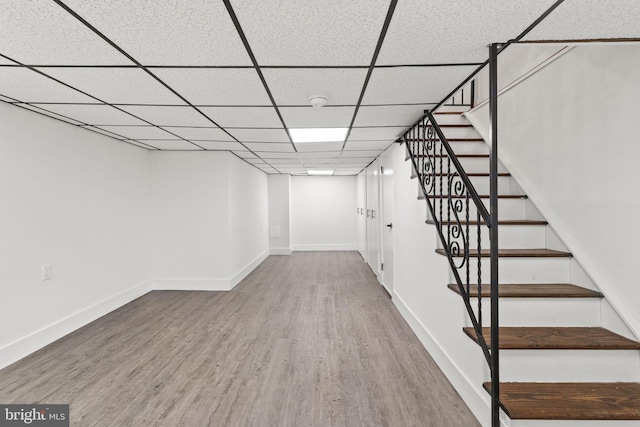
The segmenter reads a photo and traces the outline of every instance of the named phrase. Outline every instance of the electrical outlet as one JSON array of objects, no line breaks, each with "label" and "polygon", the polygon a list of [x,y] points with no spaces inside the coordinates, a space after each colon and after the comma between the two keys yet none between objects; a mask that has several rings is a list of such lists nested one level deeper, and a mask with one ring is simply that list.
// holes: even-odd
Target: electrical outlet
[{"label": "electrical outlet", "polygon": [[46,265],[42,265],[42,281],[48,280],[52,279],[52,265],[48,264]]}]

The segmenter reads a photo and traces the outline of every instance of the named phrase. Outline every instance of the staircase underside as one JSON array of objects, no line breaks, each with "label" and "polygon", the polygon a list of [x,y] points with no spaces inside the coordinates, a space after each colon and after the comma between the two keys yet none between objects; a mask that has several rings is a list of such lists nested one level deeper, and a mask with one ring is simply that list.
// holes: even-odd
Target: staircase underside
[{"label": "staircase underside", "polygon": [[[640,383],[500,383],[500,399],[502,408],[511,419],[568,420],[640,420]],[[491,383],[483,383],[484,389],[491,391]]]}]

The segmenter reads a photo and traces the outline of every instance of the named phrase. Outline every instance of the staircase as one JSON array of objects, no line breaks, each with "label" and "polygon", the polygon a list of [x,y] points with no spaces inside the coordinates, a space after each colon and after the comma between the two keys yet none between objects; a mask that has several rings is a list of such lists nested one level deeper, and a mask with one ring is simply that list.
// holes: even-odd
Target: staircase
[{"label": "staircase", "polygon": [[[500,354],[500,406],[508,418],[502,417],[502,424],[512,426],[640,426],[640,343],[601,327],[600,313],[603,297],[503,165],[499,165],[498,177],[499,231],[499,286],[500,308],[499,344]],[[467,290],[462,290],[452,274],[453,283],[445,284],[453,292],[479,300],[480,308],[475,310],[482,328],[466,327],[461,332],[479,344],[478,331],[483,336],[486,346],[491,350],[489,269],[472,260],[489,256],[486,244],[490,236],[485,228],[476,232],[474,227],[483,222],[474,205],[470,202],[468,212],[461,211],[458,220],[443,213],[448,205],[447,185],[436,187],[447,177],[442,165],[426,173],[423,167],[416,171],[416,159],[429,157],[433,162],[449,158],[445,151],[416,149],[408,135],[406,160],[414,162],[412,179],[435,180],[436,191],[431,195],[434,212],[440,212],[440,222],[428,213],[426,223],[433,226],[441,222],[443,236],[450,236],[453,228],[466,227],[469,236],[466,278],[480,278],[479,284],[467,279]],[[463,116],[462,108],[443,107],[433,116],[487,209],[489,195],[489,147]],[[442,243],[436,252],[446,258],[447,252]],[[468,195],[457,194],[450,199],[470,200]],[[419,186],[418,199],[426,199],[423,187]],[[481,385],[490,394],[491,383]],[[461,251],[452,258],[463,256]],[[579,283],[571,283],[579,277]]]}]

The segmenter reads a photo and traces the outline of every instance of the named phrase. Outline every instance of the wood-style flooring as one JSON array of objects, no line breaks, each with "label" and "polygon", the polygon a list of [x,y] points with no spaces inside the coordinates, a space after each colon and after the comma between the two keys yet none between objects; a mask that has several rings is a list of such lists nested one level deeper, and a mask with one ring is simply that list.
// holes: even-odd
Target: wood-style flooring
[{"label": "wood-style flooring", "polygon": [[0,403],[70,403],[72,426],[398,426],[471,427],[480,425],[409,328],[358,252],[305,252],[284,256],[271,256],[231,292],[154,291],[76,331],[20,361],[0,371]]}]

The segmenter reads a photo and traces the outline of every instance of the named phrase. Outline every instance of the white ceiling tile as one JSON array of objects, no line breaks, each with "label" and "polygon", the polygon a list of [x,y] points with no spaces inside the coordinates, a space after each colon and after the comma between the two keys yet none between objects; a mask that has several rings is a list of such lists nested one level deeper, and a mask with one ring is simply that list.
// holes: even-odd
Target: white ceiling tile
[{"label": "white ceiling tile", "polygon": [[290,152],[283,152],[263,151],[258,147],[253,149],[255,153],[259,156],[264,159],[281,158],[298,158],[298,153],[292,151]]},{"label": "white ceiling tile", "polygon": [[85,105],[63,104],[46,104],[37,106],[58,114],[69,117],[86,124],[97,125],[146,125],[146,123],[128,114],[108,105]]},{"label": "white ceiling tile", "polygon": [[386,104],[390,103],[401,104],[411,104],[420,103],[424,104],[440,102],[446,95],[454,89],[469,75],[478,67],[472,66],[457,66],[455,67],[411,67],[389,68],[376,68],[373,72],[363,99],[363,104]]},{"label": "white ceiling tile", "polygon": [[122,136],[126,138],[139,140],[140,139],[176,139],[176,138],[159,128],[151,126],[99,126],[100,129]]},{"label": "white ceiling tile", "polygon": [[0,100],[10,103],[18,101],[10,97],[5,96],[1,94],[0,95]]},{"label": "white ceiling tile", "polygon": [[16,104],[16,107],[20,107],[47,116],[60,120],[67,122],[74,125],[83,125],[84,123],[62,115],[57,114],[53,112],[49,111],[41,106],[34,106],[26,104]]},{"label": "white ceiling tile", "polygon": [[282,165],[289,165],[300,166],[300,163],[301,164],[299,160],[294,158],[283,158],[279,159],[270,159],[269,162],[270,164],[279,166]]},{"label": "white ceiling tile", "polygon": [[[14,65],[17,63],[13,61],[12,61],[1,56],[0,57],[0,64],[5,64]],[[0,52],[2,52],[1,49]]]},{"label": "white ceiling tile", "polygon": [[351,140],[347,142],[347,146],[352,150],[383,150],[390,146],[394,141],[393,139],[385,141],[355,141]]},{"label": "white ceiling tile", "polygon": [[281,128],[282,124],[273,107],[197,107],[220,126],[224,128],[231,127],[248,127],[265,128],[276,127]]},{"label": "white ceiling tile", "polygon": [[277,168],[279,169],[281,173],[298,174],[306,174],[307,172],[306,168],[301,167],[297,168],[281,167]]},{"label": "white ceiling tile", "polygon": [[347,168],[343,169],[339,165],[334,172],[333,176],[345,176],[356,175],[363,169],[359,168]]},{"label": "white ceiling tile", "polygon": [[290,105],[309,105],[309,96],[316,94],[322,94],[328,98],[328,105],[356,105],[367,73],[367,69],[317,69],[264,69],[263,73],[269,87],[276,102],[279,106]]},{"label": "white ceiling tile", "polygon": [[288,136],[285,130],[281,129],[230,129],[229,132],[241,141],[246,142],[289,142]]},{"label": "white ceiling tile", "polygon": [[117,104],[122,103],[145,104],[179,104],[183,103],[177,96],[142,70],[137,68],[46,68],[42,71],[74,87],[92,95],[105,102]]},{"label": "white ceiling tile", "polygon": [[343,142],[322,142],[318,143],[302,143],[296,144],[296,147],[300,153],[306,152],[310,152],[331,151],[341,150],[342,146],[343,146]]},{"label": "white ceiling tile", "polygon": [[198,0],[181,1],[171,0],[138,1],[124,0],[111,0],[107,2],[88,2],[84,0],[66,0],[64,2],[137,60],[145,65],[250,65],[251,62],[222,1]]},{"label": "white ceiling tile", "polygon": [[378,58],[377,65],[398,64],[425,64],[463,62],[484,62],[488,57],[488,44],[498,42],[505,42],[517,36],[545,11],[555,0],[508,1],[502,0],[459,0],[441,1],[405,0],[398,3]]},{"label": "white ceiling tile", "polygon": [[258,152],[287,153],[295,153],[293,146],[289,143],[262,143],[248,142],[244,144],[248,147],[248,148],[257,153],[262,157],[264,157]]},{"label": "white ceiling tile", "polygon": [[235,150],[243,148],[241,144],[237,142],[232,141],[228,142],[210,141],[192,141],[208,150]]},{"label": "white ceiling tile", "polygon": [[302,159],[323,158],[330,156],[332,156],[339,157],[341,152],[340,153],[340,149],[335,151],[319,152],[300,152],[298,156]]},{"label": "white ceiling tile", "polygon": [[180,150],[199,151],[203,149],[187,141],[179,140],[157,140],[152,142],[150,141],[143,141],[143,142],[162,150]]},{"label": "white ceiling tile", "polygon": [[0,52],[12,58],[25,64],[35,65],[108,64],[132,64],[129,60],[61,7],[52,1],[32,0],[3,0],[0,4]]},{"label": "white ceiling tile", "polygon": [[26,68],[0,67],[0,93],[6,96],[25,102],[60,102],[95,103],[95,100],[81,93],[56,82],[53,80]]},{"label": "white ceiling tile", "polygon": [[348,127],[352,119],[355,107],[331,107],[315,108],[310,106],[308,107],[280,107],[279,109],[283,117],[288,128],[321,127]]},{"label": "white ceiling tile", "polygon": [[290,1],[271,2],[256,0],[234,0],[232,4],[258,62],[262,65],[369,65],[389,6],[389,0],[316,0],[308,2]]},{"label": "white ceiling tile", "polygon": [[198,126],[209,127],[214,126],[212,122],[203,116],[194,109],[189,106],[121,106],[121,108],[141,118],[159,126]]},{"label": "white ceiling tile", "polygon": [[134,140],[122,140],[122,142],[137,146],[148,150],[155,150],[156,148],[138,141]]},{"label": "white ceiling tile", "polygon": [[353,128],[347,141],[385,141],[392,142],[406,131],[406,127],[379,127],[375,128],[372,127],[368,128]]},{"label": "white ceiling tile", "polygon": [[164,126],[163,128],[168,131],[185,139],[207,141],[233,141],[233,139],[221,129],[212,127],[176,127]]},{"label": "white ceiling tile", "polygon": [[319,163],[306,163],[303,165],[307,168],[313,168],[330,169],[334,169],[336,165],[336,162],[325,162],[327,163],[321,162],[317,162]]},{"label": "white ceiling tile", "polygon": [[255,154],[249,151],[243,151],[245,150],[242,146],[241,149],[237,150],[233,150],[233,153],[240,157],[244,159],[256,159],[257,157]]},{"label": "white ceiling tile", "polygon": [[358,111],[354,126],[400,126],[408,127],[416,123],[424,114],[424,110],[429,109],[430,105],[406,105],[402,106],[381,106],[369,107],[361,106]]},{"label": "white ceiling tile", "polygon": [[637,0],[619,0],[613,1],[591,0],[565,1],[527,35],[523,40],[545,40],[631,38],[638,38],[640,34],[640,8]]},{"label": "white ceiling tile", "polygon": [[384,150],[368,150],[350,149],[350,144],[348,143],[345,149],[342,154],[342,158],[350,157],[353,158],[376,157]]},{"label": "white ceiling tile", "polygon": [[193,104],[214,106],[219,105],[271,105],[271,104],[263,85],[254,69],[152,69],[155,74]]}]

